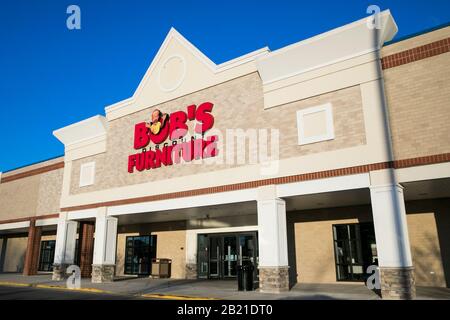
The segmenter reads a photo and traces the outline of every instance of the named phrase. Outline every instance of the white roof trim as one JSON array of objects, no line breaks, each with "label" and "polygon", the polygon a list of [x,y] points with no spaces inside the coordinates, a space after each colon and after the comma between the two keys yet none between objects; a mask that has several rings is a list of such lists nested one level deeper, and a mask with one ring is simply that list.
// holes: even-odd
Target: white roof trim
[{"label": "white roof trim", "polygon": [[258,70],[265,85],[290,77],[316,69],[342,61],[375,51],[380,49],[383,44],[393,38],[397,32],[398,28],[389,10],[385,10],[379,14],[381,21],[381,26],[378,37],[374,39],[378,43],[372,42],[375,32],[367,27],[367,23],[369,16],[354,22],[310,38],[276,50],[257,59]]},{"label": "white roof trim", "polygon": [[137,88],[132,97],[129,98],[105,107],[105,112],[107,113],[121,108],[134,103],[140,95],[142,90],[150,77],[169,44],[172,39],[176,39],[181,44],[188,50],[200,61],[214,74],[217,74],[249,62],[258,58],[266,54],[270,51],[267,46],[244,55],[217,65],[204,54],[196,47],[179,33],[176,29],[172,27],[166,37]]},{"label": "white roof trim", "polygon": [[106,136],[107,128],[107,122],[105,117],[100,115],[96,115],[96,116],[89,118],[54,131],[53,130],[53,135],[59,140],[67,147],[85,141],[102,136]]}]

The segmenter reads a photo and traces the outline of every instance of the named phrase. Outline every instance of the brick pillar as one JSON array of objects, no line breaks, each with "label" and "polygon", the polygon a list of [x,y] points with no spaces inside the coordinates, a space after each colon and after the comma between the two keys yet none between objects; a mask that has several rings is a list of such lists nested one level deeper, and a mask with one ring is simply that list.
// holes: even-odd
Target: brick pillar
[{"label": "brick pillar", "polygon": [[28,239],[25,259],[24,266],[23,275],[28,276],[32,275],[36,275],[38,270],[39,256],[40,247],[41,239],[41,227],[36,227],[36,222],[33,218],[30,223],[28,234]]},{"label": "brick pillar", "polygon": [[94,242],[94,232],[95,226],[93,222],[80,222],[80,231],[79,238],[80,244],[79,257],[81,273],[81,276],[85,278],[91,277],[92,269],[93,258]]}]

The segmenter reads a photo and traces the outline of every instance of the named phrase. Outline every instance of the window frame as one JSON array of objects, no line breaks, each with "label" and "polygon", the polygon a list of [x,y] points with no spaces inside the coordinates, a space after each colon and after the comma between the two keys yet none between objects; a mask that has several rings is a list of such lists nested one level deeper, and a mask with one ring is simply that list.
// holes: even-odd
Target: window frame
[{"label": "window frame", "polygon": [[[79,181],[79,188],[93,185],[95,182],[96,168],[95,161],[90,162],[81,164],[80,168]],[[90,166],[92,169],[92,175],[88,177],[88,178],[84,180],[82,179],[83,175],[83,171],[89,168]]]},{"label": "window frame", "polygon": [[[333,112],[333,108],[331,103],[324,103],[326,104],[319,105],[298,110],[296,114],[297,118],[298,140],[298,145],[305,145],[325,141],[331,140],[335,139],[334,124]],[[326,133],[324,134],[307,137],[305,137],[304,128],[304,119],[305,115],[313,114],[320,112],[325,112],[326,116]]]}]

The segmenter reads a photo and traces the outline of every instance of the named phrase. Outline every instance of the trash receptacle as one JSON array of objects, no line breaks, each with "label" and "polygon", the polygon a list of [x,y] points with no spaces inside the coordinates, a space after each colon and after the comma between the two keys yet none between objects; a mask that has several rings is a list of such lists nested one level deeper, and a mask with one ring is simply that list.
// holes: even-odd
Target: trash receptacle
[{"label": "trash receptacle", "polygon": [[171,274],[171,262],[173,262],[169,259],[164,259],[158,258],[156,259],[152,259],[151,273],[151,277],[154,278],[170,278]]},{"label": "trash receptacle", "polygon": [[253,273],[254,267],[251,265],[247,265],[241,266],[241,265],[237,267],[238,292],[239,291],[254,291]]}]

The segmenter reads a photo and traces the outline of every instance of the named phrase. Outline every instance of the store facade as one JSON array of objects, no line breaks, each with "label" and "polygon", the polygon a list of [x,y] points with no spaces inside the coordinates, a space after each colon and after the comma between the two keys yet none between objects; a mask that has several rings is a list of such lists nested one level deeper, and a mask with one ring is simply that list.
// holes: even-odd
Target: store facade
[{"label": "store facade", "polygon": [[105,116],[99,115],[57,130],[53,133],[65,146],[65,156],[2,174],[0,186],[0,242],[2,271],[32,275],[38,272],[52,272],[55,280],[63,278],[68,265],[79,264],[83,276],[92,278],[93,283],[113,281],[115,277],[152,275],[152,259],[166,258],[171,260],[171,277],[183,279],[235,279],[238,265],[255,266],[255,278],[262,292],[279,292],[304,283],[364,282],[367,278],[367,268],[373,264],[379,267],[383,298],[413,298],[416,285],[450,287],[450,225],[450,122],[449,51],[450,28],[446,27],[386,45],[396,34],[397,27],[389,10],[380,13],[381,29],[371,29],[365,19],[274,51],[264,48],[227,62],[217,65],[172,28],[132,97],[105,108]]}]

